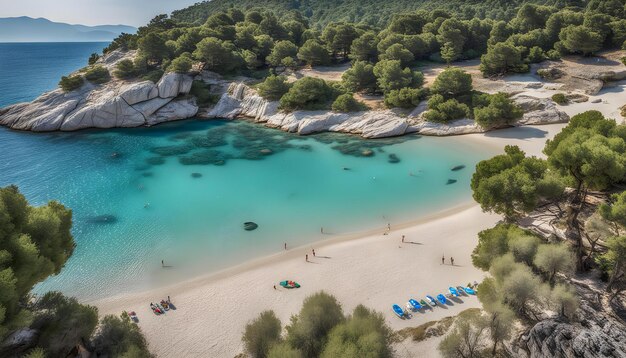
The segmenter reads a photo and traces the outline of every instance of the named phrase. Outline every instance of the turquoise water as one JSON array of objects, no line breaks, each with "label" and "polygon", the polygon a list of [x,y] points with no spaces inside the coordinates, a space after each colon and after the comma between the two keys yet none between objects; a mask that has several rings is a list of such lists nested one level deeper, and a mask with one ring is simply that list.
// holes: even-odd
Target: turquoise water
[{"label": "turquoise water", "polygon": [[[0,186],[16,183],[32,203],[41,204],[54,198],[73,209],[76,251],[59,276],[51,278],[38,287],[38,291],[55,289],[84,298],[95,298],[124,291],[144,289],[243,262],[247,259],[280,251],[284,242],[294,247],[330,237],[403,222],[470,200],[469,182],[472,167],[489,153],[459,138],[433,138],[413,136],[381,141],[365,141],[352,136],[328,134],[302,137],[243,122],[189,120],[148,128],[44,134],[21,133],[0,128]],[[243,222],[254,221],[260,226],[254,231],[244,231]],[[452,172],[450,167],[465,164],[467,169]],[[362,157],[363,150],[371,150],[374,156]],[[162,270],[161,259],[173,268]],[[400,162],[390,162],[390,154],[395,154]],[[320,235],[320,226],[333,235]]]}]

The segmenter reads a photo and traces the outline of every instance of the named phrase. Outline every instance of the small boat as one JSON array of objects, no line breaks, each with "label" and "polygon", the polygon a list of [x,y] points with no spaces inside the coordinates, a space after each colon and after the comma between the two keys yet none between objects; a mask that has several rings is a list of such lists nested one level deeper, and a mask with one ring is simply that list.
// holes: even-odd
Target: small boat
[{"label": "small boat", "polygon": [[458,297],[459,295],[459,294],[456,288],[451,286],[450,288],[449,286],[449,290],[451,294],[455,297]]},{"label": "small boat", "polygon": [[423,307],[414,299],[409,299],[408,303],[416,310],[419,310]]},{"label": "small boat", "polygon": [[300,288],[301,286],[297,282],[289,280],[284,280],[286,281],[281,281],[280,284],[282,287],[290,289],[293,288]]},{"label": "small boat", "polygon": [[465,165],[458,165],[453,167],[452,166],[451,171],[457,171],[461,170],[465,168]]},{"label": "small boat", "polygon": [[399,305],[395,304],[392,307],[394,312],[398,317],[403,318],[405,314],[403,310]]},{"label": "small boat", "polygon": [[436,306],[437,304],[437,303],[433,297],[429,295],[426,296],[428,303],[432,306]]},{"label": "small boat", "polygon": [[475,290],[472,289],[468,287],[464,287],[463,289],[466,293],[470,295],[474,295],[476,294]]},{"label": "small boat", "polygon": [[441,294],[437,295],[438,302],[439,301],[441,304],[445,304],[447,300],[446,301],[446,297],[442,294]]}]

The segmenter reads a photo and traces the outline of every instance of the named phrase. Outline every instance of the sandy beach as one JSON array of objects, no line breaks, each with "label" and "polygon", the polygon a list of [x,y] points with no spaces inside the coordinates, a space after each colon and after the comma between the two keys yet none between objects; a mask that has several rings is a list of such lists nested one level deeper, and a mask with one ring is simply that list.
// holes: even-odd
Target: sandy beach
[{"label": "sandy beach", "polygon": [[[360,303],[384,313],[390,326],[396,330],[455,315],[468,308],[480,307],[476,296],[464,297],[460,303],[415,314],[412,319],[400,320],[392,314],[391,305],[395,303],[404,306],[409,298],[421,299],[428,294],[446,293],[448,286],[481,280],[484,273],[472,266],[470,254],[477,242],[477,233],[494,225],[500,218],[496,215],[483,213],[477,204],[469,201],[465,204],[406,223],[392,223],[392,231],[385,236],[386,228],[348,236],[327,235],[327,239],[309,247],[294,248],[215,273],[169,286],[138,293],[125,294],[91,302],[99,308],[101,314],[118,314],[123,310],[136,311],[139,317],[139,324],[149,340],[151,350],[161,357],[231,357],[244,352],[240,337],[246,323],[264,310],[274,310],[285,326],[291,315],[298,312],[305,297],[319,290],[324,290],[336,296],[347,313]],[[484,135],[468,135],[463,137],[489,147],[497,154],[507,144],[517,144],[530,155],[540,155],[546,139],[557,133],[565,124],[505,129]],[[398,356],[412,356],[416,351],[436,353],[435,339],[416,344],[408,341],[396,348]],[[153,315],[148,303],[159,301],[169,295],[177,309],[160,316]],[[278,286],[278,282],[286,279],[295,280],[303,286],[299,289],[287,290]],[[446,265],[441,264],[442,255],[446,256]],[[454,257],[455,265],[450,265],[449,257]],[[311,248],[316,250],[317,257],[312,257]],[[405,244],[401,242],[401,235],[405,235]],[[305,254],[309,255],[310,262],[305,261]]]}]

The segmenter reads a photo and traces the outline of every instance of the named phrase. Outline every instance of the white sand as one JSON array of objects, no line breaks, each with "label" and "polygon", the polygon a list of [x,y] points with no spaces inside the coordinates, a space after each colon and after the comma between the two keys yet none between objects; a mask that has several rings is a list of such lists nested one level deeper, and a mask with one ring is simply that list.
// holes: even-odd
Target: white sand
[{"label": "white sand", "polygon": [[[170,286],[139,293],[123,294],[93,302],[100,310],[100,314],[118,314],[123,310],[136,311],[140,320],[139,325],[147,336],[151,350],[161,357],[231,357],[244,351],[240,338],[245,324],[264,310],[274,310],[285,326],[290,316],[298,312],[305,297],[320,290],[324,290],[336,296],[347,313],[360,303],[384,313],[390,326],[395,330],[458,314],[462,310],[480,306],[476,297],[464,297],[461,303],[416,314],[412,319],[400,320],[392,314],[391,305],[395,303],[404,306],[409,298],[422,299],[427,294],[447,293],[447,287],[481,280],[484,273],[472,266],[470,254],[477,242],[477,233],[494,225],[500,218],[496,215],[483,213],[476,204],[469,202],[461,206],[400,226],[393,226],[390,235],[383,235],[384,229],[347,237],[330,237],[325,241],[315,245],[317,257],[313,258],[309,247],[297,248],[209,275]],[[557,133],[564,125],[514,128],[495,132],[488,135],[468,135],[463,137],[490,147],[496,154],[507,144],[517,144],[531,155],[540,155],[545,139]],[[399,356],[409,356],[416,352],[436,355],[436,340],[432,339],[417,344],[409,341],[396,345]],[[161,316],[153,315],[148,303],[159,301],[169,295],[178,309]],[[296,280],[303,288],[292,290],[281,289],[277,282],[287,279]],[[303,256],[308,253],[312,263],[306,263]],[[449,265],[449,257],[455,257],[455,266]],[[401,244],[401,235],[406,235],[406,242],[416,242]],[[446,255],[446,265],[441,265],[441,255]],[[279,290],[272,289],[275,283]]]}]

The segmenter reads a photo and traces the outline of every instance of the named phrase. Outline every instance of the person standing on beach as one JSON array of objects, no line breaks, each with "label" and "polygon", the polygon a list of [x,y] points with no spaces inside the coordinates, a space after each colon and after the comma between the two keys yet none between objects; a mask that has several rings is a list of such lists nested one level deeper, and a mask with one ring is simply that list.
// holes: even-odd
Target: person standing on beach
[{"label": "person standing on beach", "polygon": [[305,257],[305,261],[308,262],[309,261],[308,258],[308,254],[306,254]]},{"label": "person standing on beach", "polygon": [[320,233],[323,234],[324,234],[324,231],[322,226],[320,229]]},{"label": "person standing on beach", "polygon": [[164,264],[164,260],[161,260],[162,266],[162,267],[166,266]]},{"label": "person standing on beach", "polygon": [[284,243],[284,250],[287,250],[287,245],[288,244]]},{"label": "person standing on beach", "polygon": [[451,261],[451,265],[454,266],[454,260],[452,256],[450,259]]},{"label": "person standing on beach", "polygon": [[442,260],[441,258],[442,264],[445,264],[445,255],[442,255]]},{"label": "person standing on beach", "polygon": [[402,235],[402,243],[406,242],[405,241],[405,235]]},{"label": "person standing on beach", "polygon": [[316,256],[315,251],[316,250],[312,249],[312,253],[314,257]]}]

